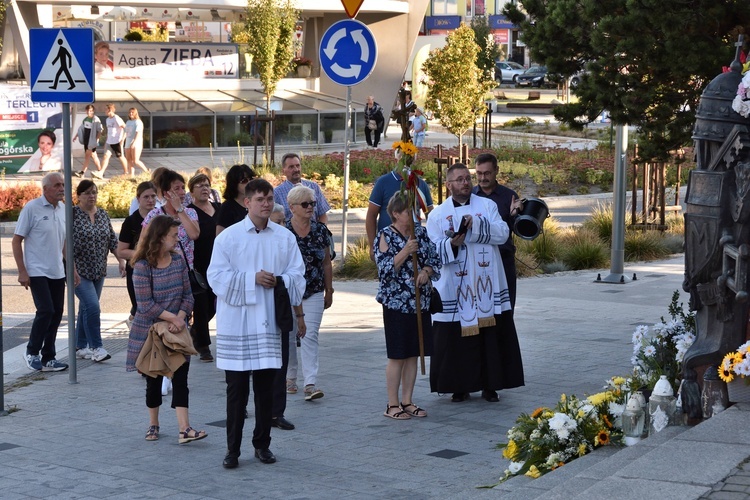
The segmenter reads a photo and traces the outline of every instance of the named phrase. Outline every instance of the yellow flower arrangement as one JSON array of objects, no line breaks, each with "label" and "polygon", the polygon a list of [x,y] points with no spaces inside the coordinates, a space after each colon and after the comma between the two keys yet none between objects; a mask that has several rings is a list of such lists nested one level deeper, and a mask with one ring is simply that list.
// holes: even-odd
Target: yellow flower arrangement
[{"label": "yellow flower arrangement", "polygon": [[604,446],[609,444],[610,442],[610,434],[608,430],[605,429],[601,429],[595,439],[595,445],[600,446]]},{"label": "yellow flower arrangement", "polygon": [[503,457],[509,460],[513,460],[518,453],[518,448],[516,444],[513,440],[510,440],[506,446],[503,450]]},{"label": "yellow flower arrangement", "polygon": [[541,476],[540,472],[536,466],[534,465],[533,464],[525,474],[527,476],[533,478],[537,478]]},{"label": "yellow flower arrangement", "polygon": [[397,141],[393,143],[392,148],[399,151],[403,155],[415,156],[418,150],[416,146],[410,141],[406,142],[401,141]]},{"label": "yellow flower arrangement", "polygon": [[745,378],[746,382],[750,384],[750,340],[737,349],[737,351],[730,352],[726,354],[718,368],[719,376],[724,382],[729,383],[733,381],[736,377],[740,377]]}]

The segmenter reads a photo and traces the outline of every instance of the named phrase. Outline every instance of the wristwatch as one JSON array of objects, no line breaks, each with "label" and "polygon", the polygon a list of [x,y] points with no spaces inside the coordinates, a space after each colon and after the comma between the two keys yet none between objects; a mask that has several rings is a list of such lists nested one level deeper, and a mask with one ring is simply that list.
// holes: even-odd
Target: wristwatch
[{"label": "wristwatch", "polygon": [[183,213],[184,211],[184,207],[180,206],[180,208],[176,209],[176,212],[179,213]]}]

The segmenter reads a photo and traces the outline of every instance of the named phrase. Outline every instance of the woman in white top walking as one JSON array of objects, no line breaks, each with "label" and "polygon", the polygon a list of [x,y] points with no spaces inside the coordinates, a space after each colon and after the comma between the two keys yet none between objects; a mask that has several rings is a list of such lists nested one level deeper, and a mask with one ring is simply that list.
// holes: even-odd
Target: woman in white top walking
[{"label": "woman in white top walking", "polygon": [[143,138],[144,124],[140,118],[136,108],[129,108],[129,119],[125,126],[125,155],[128,162],[129,168],[132,176],[134,174],[136,165],[141,168],[144,172],[149,173],[150,171],[140,159],[140,157],[143,147]]}]

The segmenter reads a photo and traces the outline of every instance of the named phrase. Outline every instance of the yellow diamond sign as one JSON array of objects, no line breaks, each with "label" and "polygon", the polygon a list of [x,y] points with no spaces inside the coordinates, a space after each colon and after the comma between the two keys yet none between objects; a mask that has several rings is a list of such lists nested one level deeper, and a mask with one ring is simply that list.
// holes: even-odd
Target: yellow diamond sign
[{"label": "yellow diamond sign", "polygon": [[349,18],[354,19],[358,12],[364,0],[342,0],[342,3],[347,14]]}]

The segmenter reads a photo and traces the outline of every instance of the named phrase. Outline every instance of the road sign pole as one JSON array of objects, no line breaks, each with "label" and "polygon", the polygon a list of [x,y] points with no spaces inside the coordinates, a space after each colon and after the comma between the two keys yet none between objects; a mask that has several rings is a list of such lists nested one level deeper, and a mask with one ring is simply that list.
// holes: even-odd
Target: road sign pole
[{"label": "road sign pole", "polygon": [[346,102],[345,125],[345,137],[344,168],[343,204],[342,222],[342,248],[341,253],[342,257],[342,261],[346,258],[348,237],[347,234],[347,215],[349,199],[349,185],[350,163],[350,132],[351,128],[350,124],[351,116],[351,86],[347,86]]},{"label": "road sign pole", "polygon": [[72,228],[73,212],[72,198],[71,137],[71,116],[69,103],[63,103],[63,136],[64,158],[63,166],[64,170],[65,196],[66,238],[66,276],[67,292],[69,371],[69,383],[77,385],[77,369],[75,324],[74,265]]},{"label": "road sign pole", "polygon": [[[0,393],[0,416],[5,416],[9,415],[9,411],[5,410],[4,393],[4,355],[3,332],[2,303],[2,286],[0,282],[0,385],[3,389]],[[2,267],[0,264],[0,270]]]},{"label": "road sign pole", "polygon": [[627,125],[617,124],[616,130],[615,170],[614,185],[614,201],[612,227],[611,270],[609,275],[600,282],[607,283],[616,283],[623,284],[630,281],[624,274],[624,248],[626,203],[628,130]]}]

